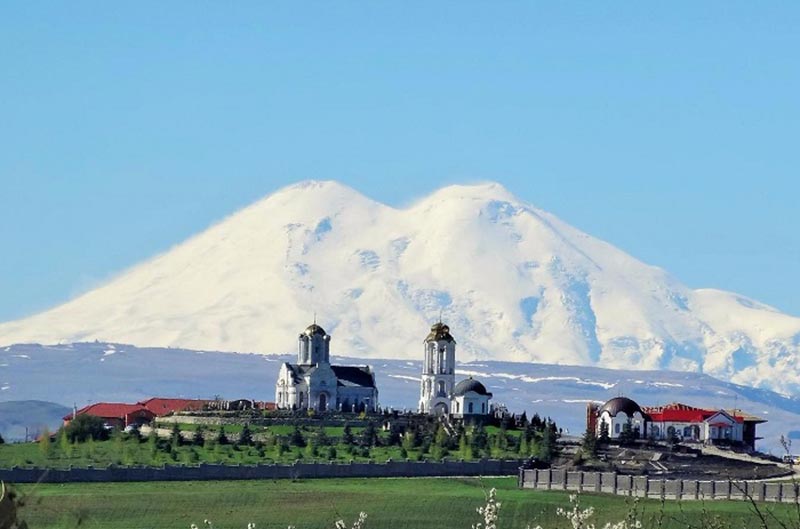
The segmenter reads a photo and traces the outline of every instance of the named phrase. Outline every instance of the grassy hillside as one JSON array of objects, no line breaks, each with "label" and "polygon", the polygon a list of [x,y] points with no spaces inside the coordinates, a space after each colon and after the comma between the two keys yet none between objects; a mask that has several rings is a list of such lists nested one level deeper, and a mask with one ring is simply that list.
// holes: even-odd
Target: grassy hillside
[{"label": "grassy hillside", "polygon": [[[361,510],[368,512],[367,529],[414,529],[469,528],[480,520],[474,509],[483,503],[485,491],[492,487],[498,488],[498,500],[502,503],[499,529],[524,529],[528,523],[539,524],[547,528],[569,526],[565,519],[555,519],[555,508],[568,505],[567,493],[517,490],[515,478],[470,479],[442,478],[438,479],[346,479],[285,481],[71,484],[67,485],[31,485],[18,488],[27,496],[27,505],[21,513],[33,528],[41,529],[82,527],[107,529],[176,528],[187,529],[191,523],[202,524],[203,519],[210,518],[218,529],[244,529],[249,522],[255,522],[258,529],[279,528],[296,525],[297,529],[331,529],[335,520],[343,518],[350,523]],[[662,528],[711,527],[710,518],[717,516],[738,528],[761,526],[746,502],[666,502]],[[622,520],[629,508],[630,502],[621,497],[584,494],[581,501],[585,506],[595,506],[598,512],[595,522]],[[640,505],[644,510],[644,527],[656,527],[655,518],[661,506],[658,501],[645,501]],[[794,506],[770,506],[780,518],[791,516]]]},{"label": "grassy hillside", "polygon": [[[291,463],[299,459],[324,462],[333,461],[378,461],[410,459],[440,459],[446,456],[468,460],[481,457],[514,458],[531,455],[530,449],[520,452],[517,446],[521,431],[508,431],[504,437],[498,428],[487,427],[487,447],[479,452],[474,452],[467,446],[459,446],[458,439],[446,440],[451,446],[437,451],[436,447],[422,442],[404,448],[399,445],[399,437],[391,444],[388,432],[374,431],[374,442],[360,443],[365,427],[352,427],[352,442],[343,443],[343,427],[303,428],[298,430],[299,441],[293,439],[294,426],[282,425],[263,427],[253,427],[253,435],[258,441],[243,445],[236,445],[231,442],[221,443],[218,438],[219,428],[207,429],[205,440],[193,441],[192,435],[197,429],[196,425],[178,425],[188,438],[181,437],[181,442],[167,438],[158,438],[153,434],[143,437],[114,432],[108,441],[69,442],[62,432],[56,435],[54,442],[21,443],[0,445],[0,469],[16,466],[35,466],[41,468],[124,466],[194,465],[200,463],[234,464]],[[243,425],[225,425],[224,430],[231,439],[237,439],[242,431]],[[505,441],[488,443],[491,439]]]}]

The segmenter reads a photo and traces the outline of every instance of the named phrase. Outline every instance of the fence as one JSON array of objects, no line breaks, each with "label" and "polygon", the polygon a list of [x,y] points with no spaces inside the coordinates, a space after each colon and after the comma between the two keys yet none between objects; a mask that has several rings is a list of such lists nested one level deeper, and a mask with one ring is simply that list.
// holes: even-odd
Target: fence
[{"label": "fence", "polygon": [[264,479],[337,478],[358,477],[426,477],[449,476],[489,476],[514,475],[518,473],[521,461],[515,460],[487,460],[474,461],[453,461],[431,462],[389,461],[382,463],[311,463],[297,462],[287,465],[229,465],[201,464],[197,466],[131,467],[48,469],[13,467],[9,469],[0,469],[0,481],[16,483],[37,483],[151,481],[233,480]]},{"label": "fence", "polygon": [[569,471],[561,469],[519,469],[519,484],[521,488],[544,490],[563,490],[581,492],[598,492],[629,496],[661,499],[692,500],[748,500],[791,503],[798,502],[798,482],[769,482],[720,480],[716,481],[653,479],[643,476],[622,475],[611,472],[589,472]]}]

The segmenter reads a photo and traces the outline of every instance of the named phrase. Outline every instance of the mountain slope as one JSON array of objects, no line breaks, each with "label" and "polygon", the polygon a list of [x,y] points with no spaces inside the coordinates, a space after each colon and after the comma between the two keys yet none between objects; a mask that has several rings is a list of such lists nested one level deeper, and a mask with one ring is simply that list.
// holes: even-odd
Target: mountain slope
[{"label": "mountain slope", "polygon": [[389,208],[335,182],[305,182],[276,192],[165,253],[126,272],[113,281],[70,302],[30,318],[0,325],[0,343],[105,340],[145,345],[269,353],[293,350],[297,333],[317,314],[318,320],[334,336],[333,349],[340,354],[361,357],[418,358],[427,327],[441,312],[459,340],[460,358],[547,362],[645,369],[664,368],[705,372],[741,383],[794,394],[800,391],[800,320],[762,304],[727,292],[689,289],[661,269],[646,265],[604,242],[588,236],[547,213],[520,201],[497,184],[447,187],[404,209]]},{"label": "mountain slope", "polygon": [[70,412],[70,408],[55,403],[36,400],[26,400],[24,401],[14,401],[0,402],[0,434],[6,442],[16,441],[33,440],[46,429],[54,433],[63,423],[62,418]]},{"label": "mountain slope", "polygon": [[[177,349],[140,348],[128,345],[98,342],[69,344],[56,346],[16,345],[0,349],[0,364],[5,364],[5,389],[0,394],[0,400],[42,399],[78,407],[97,401],[134,402],[154,396],[194,398],[248,398],[270,401],[274,400],[276,378],[281,362],[292,360],[296,355],[235,354]],[[585,430],[585,410],[587,401],[605,401],[622,393],[643,405],[658,405],[677,401],[696,406],[738,408],[769,420],[758,427],[759,449],[781,453],[780,436],[785,435],[800,443],[800,399],[782,396],[770,391],[737,385],[702,374],[669,371],[611,370],[592,367],[563,366],[533,363],[482,361],[456,364],[457,381],[471,375],[481,380],[494,395],[493,402],[506,404],[511,411],[552,417],[573,435],[580,435]],[[370,361],[375,371],[382,406],[397,409],[415,409],[418,403],[421,361],[376,359]],[[336,364],[364,364],[361,358],[333,357]],[[0,433],[3,429],[4,406],[0,402]],[[69,412],[61,410],[59,417]]]}]

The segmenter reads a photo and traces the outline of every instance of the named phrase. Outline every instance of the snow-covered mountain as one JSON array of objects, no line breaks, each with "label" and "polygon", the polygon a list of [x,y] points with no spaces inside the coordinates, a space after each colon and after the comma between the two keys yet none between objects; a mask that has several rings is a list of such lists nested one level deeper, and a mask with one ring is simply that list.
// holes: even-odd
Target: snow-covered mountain
[{"label": "snow-covered mountain", "polygon": [[103,340],[152,346],[271,353],[294,350],[297,335],[314,317],[333,335],[333,352],[347,356],[419,359],[428,326],[442,313],[458,341],[460,360],[505,360],[644,369],[669,369],[704,372],[738,383],[800,394],[800,319],[736,294],[714,290],[691,290],[660,268],[650,266],[516,198],[498,184],[446,187],[402,210],[378,203],[337,182],[305,182],[276,192],[174,248],[126,272],[108,284],[42,314],[0,325],[0,343],[38,342],[45,343]]}]

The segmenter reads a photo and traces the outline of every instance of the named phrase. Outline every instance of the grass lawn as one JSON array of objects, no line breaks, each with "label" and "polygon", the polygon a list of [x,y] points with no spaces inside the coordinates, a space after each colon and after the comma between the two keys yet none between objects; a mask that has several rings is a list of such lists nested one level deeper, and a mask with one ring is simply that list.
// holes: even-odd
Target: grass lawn
[{"label": "grass lawn", "polygon": [[[291,524],[300,529],[332,529],[335,519],[344,518],[349,524],[362,509],[368,513],[367,529],[386,529],[469,528],[480,520],[474,509],[484,501],[485,491],[492,487],[498,488],[498,499],[502,503],[499,529],[524,529],[528,523],[545,527],[568,527],[566,520],[554,518],[555,508],[569,504],[565,492],[517,490],[515,478],[353,479],[258,481],[118,483],[19,486],[18,490],[26,495],[27,504],[20,513],[33,529],[86,527],[107,529],[188,528],[191,523],[201,524],[206,517],[219,529],[244,529],[248,522],[255,522],[258,529],[285,528]],[[730,522],[736,527],[760,527],[747,502],[690,502],[666,502],[663,528],[710,527],[702,511]],[[597,508],[596,522],[619,521],[625,516],[630,504],[623,497],[583,494],[581,504]],[[644,527],[656,527],[653,517],[661,507],[658,501],[644,501],[640,505],[644,510]],[[778,517],[791,516],[794,506],[770,505]]]}]

